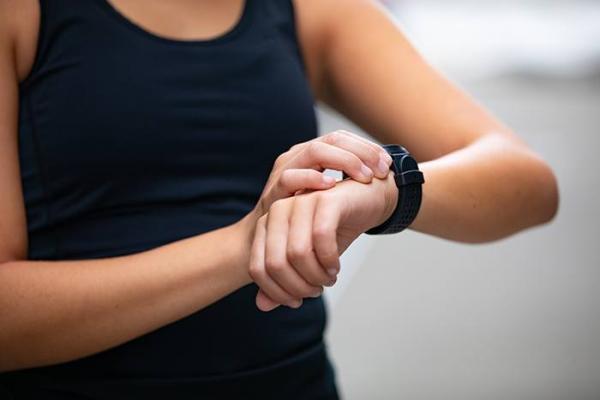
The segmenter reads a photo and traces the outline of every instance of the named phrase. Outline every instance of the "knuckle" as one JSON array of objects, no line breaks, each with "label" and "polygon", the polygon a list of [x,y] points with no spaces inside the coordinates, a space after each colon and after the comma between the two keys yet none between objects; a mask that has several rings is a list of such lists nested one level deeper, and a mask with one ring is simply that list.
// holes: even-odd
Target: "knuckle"
[{"label": "knuckle", "polygon": [[[333,191],[322,190],[322,191],[311,192],[312,199],[307,199],[307,201],[310,200],[316,203],[316,207],[320,208],[324,208],[324,205],[334,205],[340,203],[339,194],[331,192]],[[315,225],[313,225],[313,231],[316,226],[322,225],[321,221],[315,221]]]},{"label": "knuckle", "polygon": [[274,166],[277,167],[281,165],[285,162],[286,157],[286,153],[282,153],[275,159]]},{"label": "knuckle", "polygon": [[288,187],[293,176],[293,171],[292,171],[288,169],[282,171],[277,181],[277,185],[283,188]]},{"label": "knuckle", "polygon": [[324,204],[332,204],[336,201],[339,196],[340,195],[330,191],[317,191],[319,192],[314,192],[315,201],[317,202],[320,207]]},{"label": "knuckle", "polygon": [[267,271],[270,275],[278,276],[280,275],[284,272],[285,268],[285,263],[281,261],[276,259],[270,258],[265,263],[265,267]]},{"label": "knuckle", "polygon": [[292,244],[288,249],[288,256],[291,260],[296,261],[300,261],[306,258],[309,254],[310,249],[306,245],[300,244]]},{"label": "knuckle", "polygon": [[314,156],[318,154],[322,148],[322,143],[318,141],[314,141],[314,140],[307,144],[306,150],[310,155]]},{"label": "knuckle", "polygon": [[266,212],[265,214],[263,214],[257,219],[255,227],[255,233],[256,235],[256,230],[260,229],[264,229],[266,226],[268,215]]},{"label": "knuckle", "polygon": [[289,148],[288,152],[294,152],[302,148],[302,147],[306,145],[306,142],[301,142],[303,143],[299,143],[295,144]]},{"label": "knuckle", "polygon": [[333,145],[339,142],[343,135],[342,131],[337,130],[329,133],[324,136],[323,139],[326,143]]},{"label": "knuckle", "polygon": [[331,235],[332,231],[332,230],[328,225],[322,224],[315,224],[313,228],[313,237],[317,240],[323,240],[327,238]]},{"label": "knuckle", "polygon": [[282,210],[285,206],[285,199],[276,199],[271,205],[269,212],[272,213],[276,213]]},{"label": "knuckle", "polygon": [[251,278],[255,281],[256,281],[260,280],[261,276],[262,270],[257,264],[251,264],[249,267],[248,272]]},{"label": "knuckle", "polygon": [[268,218],[267,214],[264,214],[259,217],[257,221],[257,225],[262,227],[266,225],[267,219]]}]

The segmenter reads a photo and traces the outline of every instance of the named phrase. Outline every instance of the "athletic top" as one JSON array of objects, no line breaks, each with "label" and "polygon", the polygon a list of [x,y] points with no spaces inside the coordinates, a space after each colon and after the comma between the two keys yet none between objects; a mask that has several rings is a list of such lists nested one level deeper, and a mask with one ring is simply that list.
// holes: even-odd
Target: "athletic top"
[{"label": "athletic top", "polygon": [[[308,84],[296,35],[292,0],[246,0],[241,18],[232,29],[211,40],[176,40],[152,34],[125,17],[106,0],[43,0],[37,53],[31,74],[20,84],[19,151],[31,260],[64,260],[101,258],[135,253],[232,224],[250,212],[258,200],[276,157],[296,144],[318,136],[313,97]],[[257,287],[252,283],[199,312],[113,349],[72,362],[1,375],[6,388],[15,398],[58,399],[242,398],[323,399],[337,398],[333,372],[322,340],[326,319],[323,299],[306,299],[299,310],[282,307],[266,314],[258,310],[254,303]]]}]

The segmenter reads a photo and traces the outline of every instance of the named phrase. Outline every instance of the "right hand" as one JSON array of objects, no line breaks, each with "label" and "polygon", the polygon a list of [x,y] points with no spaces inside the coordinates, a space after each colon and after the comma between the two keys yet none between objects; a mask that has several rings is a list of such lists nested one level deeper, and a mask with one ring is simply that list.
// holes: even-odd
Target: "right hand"
[{"label": "right hand", "polygon": [[280,155],[276,160],[270,175],[259,200],[253,211],[256,220],[267,213],[271,205],[277,200],[292,196],[299,191],[308,190],[324,190],[335,186],[335,180],[323,174],[323,170],[331,169],[345,172],[350,178],[363,183],[370,183],[374,176],[383,179],[387,176],[392,160],[388,153],[379,145],[350,132],[338,130],[312,140],[294,145],[286,152]]}]

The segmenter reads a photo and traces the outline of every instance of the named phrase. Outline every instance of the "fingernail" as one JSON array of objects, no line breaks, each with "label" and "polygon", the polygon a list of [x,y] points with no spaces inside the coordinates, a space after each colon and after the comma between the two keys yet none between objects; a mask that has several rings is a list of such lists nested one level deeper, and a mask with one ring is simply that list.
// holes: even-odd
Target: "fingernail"
[{"label": "fingernail", "polygon": [[333,268],[329,269],[327,271],[329,275],[335,277],[337,274],[337,270]]},{"label": "fingernail", "polygon": [[335,178],[332,177],[327,175],[323,175],[323,182],[328,185],[330,185],[336,182]]},{"label": "fingernail", "polygon": [[315,293],[312,295],[310,296],[313,298],[317,298],[321,296],[322,294],[322,292],[320,291],[316,293]]},{"label": "fingernail", "polygon": [[370,178],[373,176],[373,172],[370,168],[365,165],[363,165],[361,169],[361,173],[364,177],[369,178]]},{"label": "fingernail", "polygon": [[388,169],[391,164],[393,160],[389,153],[388,154],[385,150],[382,154],[383,156],[383,158],[388,166]]},{"label": "fingernail", "polygon": [[379,171],[383,174],[387,174],[387,173],[389,170],[389,166],[383,158],[381,158],[379,162],[378,167]]}]

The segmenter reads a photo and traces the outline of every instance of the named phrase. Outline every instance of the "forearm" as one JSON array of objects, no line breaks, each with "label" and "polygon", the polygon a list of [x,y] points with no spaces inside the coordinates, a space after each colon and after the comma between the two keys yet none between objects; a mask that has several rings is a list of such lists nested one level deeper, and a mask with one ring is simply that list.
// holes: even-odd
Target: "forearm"
[{"label": "forearm", "polygon": [[504,237],[525,228],[546,222],[552,219],[556,212],[558,201],[558,191],[555,178],[548,166],[517,139],[507,134],[489,134],[464,148],[437,159],[419,164],[425,175],[426,182],[423,186],[423,202],[419,213],[411,228],[421,232],[453,240],[473,243],[490,241]]},{"label": "forearm", "polygon": [[201,235],[185,239],[138,254],[103,259],[74,261],[14,261],[0,265],[0,371],[50,364],[72,360],[110,348],[192,314],[251,282],[246,267],[251,239],[245,224],[253,222],[247,217],[236,224]]}]

